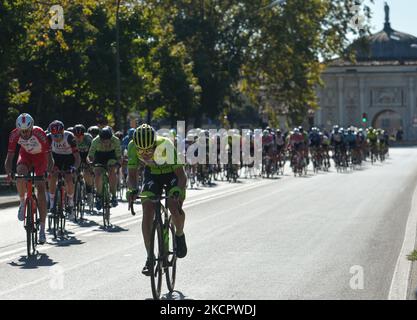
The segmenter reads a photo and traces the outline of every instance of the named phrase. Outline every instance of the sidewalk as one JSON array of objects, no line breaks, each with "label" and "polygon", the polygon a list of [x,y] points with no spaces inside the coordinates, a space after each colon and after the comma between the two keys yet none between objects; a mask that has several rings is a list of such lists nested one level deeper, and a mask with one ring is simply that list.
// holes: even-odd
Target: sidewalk
[{"label": "sidewalk", "polygon": [[3,209],[11,207],[18,206],[19,204],[19,197],[16,195],[0,195],[0,209]]},{"label": "sidewalk", "polygon": [[8,208],[10,207],[17,206],[19,203],[19,198],[16,192],[16,191],[15,187],[11,187],[7,184],[6,179],[6,175],[0,175],[0,209]]}]

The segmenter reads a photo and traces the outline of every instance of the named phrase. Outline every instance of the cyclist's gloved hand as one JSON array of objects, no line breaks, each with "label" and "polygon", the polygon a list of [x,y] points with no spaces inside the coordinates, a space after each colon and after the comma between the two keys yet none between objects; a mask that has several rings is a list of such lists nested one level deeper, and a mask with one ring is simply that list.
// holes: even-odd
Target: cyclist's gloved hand
[{"label": "cyclist's gloved hand", "polygon": [[136,189],[128,189],[126,193],[126,200],[129,201],[131,195],[132,197],[133,195],[133,197],[135,201],[137,194],[138,196],[138,190]]}]

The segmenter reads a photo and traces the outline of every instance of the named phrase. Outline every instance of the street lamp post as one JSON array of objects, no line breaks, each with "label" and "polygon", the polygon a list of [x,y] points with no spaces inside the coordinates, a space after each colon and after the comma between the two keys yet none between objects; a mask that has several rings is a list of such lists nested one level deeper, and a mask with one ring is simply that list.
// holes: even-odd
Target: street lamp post
[{"label": "street lamp post", "polygon": [[122,130],[121,122],[120,101],[121,94],[120,83],[120,61],[119,40],[119,15],[120,1],[122,0],[117,0],[116,22],[116,97],[116,115],[115,113],[116,126],[118,130]]}]

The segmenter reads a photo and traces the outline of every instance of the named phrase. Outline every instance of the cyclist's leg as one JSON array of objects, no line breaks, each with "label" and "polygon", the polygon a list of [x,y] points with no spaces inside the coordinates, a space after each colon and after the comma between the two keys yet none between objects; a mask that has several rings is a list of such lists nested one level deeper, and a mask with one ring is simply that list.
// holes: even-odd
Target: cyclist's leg
[{"label": "cyclist's leg", "polygon": [[[28,175],[29,171],[31,167],[29,156],[28,154],[24,153],[21,148],[21,153],[20,151],[19,155],[16,167],[16,171],[18,175]],[[16,184],[17,190],[20,198],[21,204],[23,204],[25,199],[26,187],[26,181],[23,179],[17,179]]]},{"label": "cyclist's leg", "polygon": [[[36,182],[38,204],[38,208],[40,216],[40,237],[39,239],[40,243],[44,243],[46,241],[45,234],[45,225],[47,213],[46,189],[46,184],[44,180]],[[39,154],[32,157],[34,170],[35,172],[35,176],[45,176],[47,169],[47,165],[48,161],[47,154]]]},{"label": "cyclist's leg", "polygon": [[178,177],[173,173],[168,175],[167,176],[167,185],[168,195],[171,196],[176,192],[180,193],[180,197],[179,201],[171,198],[168,199],[168,207],[171,213],[172,217],[172,221],[176,228],[176,234],[182,236],[185,222],[185,215],[182,209],[183,203],[185,199],[185,191],[178,187]]},{"label": "cyclist's leg", "polygon": [[[150,241],[155,210],[155,206],[152,202],[142,198],[143,217],[142,222],[142,233],[146,250],[149,254]],[[157,195],[161,195],[163,190],[158,180],[159,180],[157,175],[151,175],[149,170],[145,170],[145,178],[141,194],[141,197],[153,197]]]},{"label": "cyclist's leg", "polygon": [[67,196],[69,202],[68,203],[70,207],[73,207],[74,203],[73,204],[74,189],[74,185],[73,181],[74,175],[68,171],[73,167],[75,162],[75,158],[71,155],[66,155],[65,158],[64,162],[65,162],[63,169],[66,173],[65,174],[65,184]]}]

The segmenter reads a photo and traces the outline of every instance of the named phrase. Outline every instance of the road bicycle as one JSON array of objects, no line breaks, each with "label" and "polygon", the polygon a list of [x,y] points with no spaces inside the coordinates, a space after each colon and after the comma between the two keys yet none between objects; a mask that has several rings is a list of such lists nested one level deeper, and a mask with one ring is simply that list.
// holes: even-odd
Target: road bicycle
[{"label": "road bicycle", "polygon": [[[150,273],[152,295],[154,299],[159,299],[161,294],[162,282],[163,275],[165,274],[166,282],[169,291],[173,293],[175,285],[177,266],[176,264],[177,256],[176,252],[177,246],[175,239],[175,227],[173,223],[167,207],[167,200],[171,197],[163,196],[157,196],[153,197],[138,197],[143,200],[145,199],[155,204],[155,212],[151,235],[150,246],[149,253],[150,265],[153,266],[151,274]],[[174,198],[178,198],[178,193],[174,193]],[[179,213],[183,214],[182,208]],[[165,204],[161,204],[164,200]]]},{"label": "road bicycle", "polygon": [[26,233],[27,251],[28,257],[38,254],[36,249],[38,242],[38,232],[40,228],[40,220],[38,208],[38,203],[37,198],[35,194],[35,183],[38,181],[44,181],[44,176],[35,176],[33,169],[30,174],[26,175],[15,175],[15,179],[26,179],[26,188],[27,192],[24,204],[25,204],[24,211],[24,226]]}]

